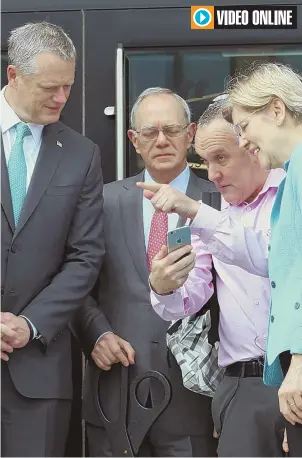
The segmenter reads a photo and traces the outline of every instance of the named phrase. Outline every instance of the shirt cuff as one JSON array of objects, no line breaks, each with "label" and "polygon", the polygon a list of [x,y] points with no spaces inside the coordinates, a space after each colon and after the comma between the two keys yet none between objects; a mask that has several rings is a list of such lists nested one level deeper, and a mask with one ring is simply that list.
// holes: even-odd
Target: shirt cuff
[{"label": "shirt cuff", "polygon": [[172,321],[182,319],[190,314],[190,310],[188,298],[183,298],[182,293],[178,290],[168,295],[160,295],[156,293],[152,289],[150,296],[152,306],[154,310],[160,317],[166,321]]},{"label": "shirt cuff", "polygon": [[192,221],[190,226],[191,228],[192,234],[196,234],[200,236],[203,242],[206,244],[210,241],[217,229],[222,220],[223,216],[221,212],[207,205],[200,201],[200,207],[198,212],[196,216]]},{"label": "shirt cuff", "polygon": [[33,324],[30,319],[23,315],[19,315],[19,316],[24,318],[31,327],[33,332],[33,336],[32,339],[36,339],[38,335],[38,332],[36,328]]},{"label": "shirt cuff", "polygon": [[113,333],[112,331],[108,331],[106,332],[105,332],[99,336],[97,340],[96,341],[94,346],[94,348],[96,344],[97,346],[97,344],[102,337],[107,334],[113,334]]},{"label": "shirt cuff", "polygon": [[166,304],[167,302],[172,303],[176,300],[174,299],[180,296],[178,295],[181,294],[177,291],[174,291],[168,294],[162,295],[158,294],[152,289],[151,288],[151,293],[154,298],[155,298],[155,302],[163,302],[163,300]]}]

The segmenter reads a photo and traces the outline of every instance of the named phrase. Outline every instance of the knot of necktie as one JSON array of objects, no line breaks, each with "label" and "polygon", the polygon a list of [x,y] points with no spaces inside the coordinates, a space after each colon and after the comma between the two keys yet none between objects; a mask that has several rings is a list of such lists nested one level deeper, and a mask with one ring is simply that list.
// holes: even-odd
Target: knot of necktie
[{"label": "knot of necktie", "polygon": [[23,141],[25,137],[31,135],[31,131],[27,124],[23,123],[24,122],[19,122],[16,126],[16,136],[15,143],[18,139],[18,141]]}]

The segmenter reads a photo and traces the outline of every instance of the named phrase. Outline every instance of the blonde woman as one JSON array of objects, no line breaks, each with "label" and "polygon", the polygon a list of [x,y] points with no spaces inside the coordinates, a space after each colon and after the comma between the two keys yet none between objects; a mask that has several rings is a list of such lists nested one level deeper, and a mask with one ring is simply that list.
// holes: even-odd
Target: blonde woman
[{"label": "blonde woman", "polygon": [[252,154],[257,155],[263,167],[269,169],[281,167],[285,169],[286,175],[279,187],[271,217],[271,233],[268,258],[268,271],[271,282],[272,299],[267,346],[267,357],[264,378],[265,384],[281,386],[279,392],[280,409],[287,421],[287,431],[290,456],[302,456],[302,78],[289,67],[271,62],[258,66],[252,66],[246,73],[231,80],[227,87],[228,99],[228,107],[225,113],[226,119],[233,123],[240,145],[244,146]]}]

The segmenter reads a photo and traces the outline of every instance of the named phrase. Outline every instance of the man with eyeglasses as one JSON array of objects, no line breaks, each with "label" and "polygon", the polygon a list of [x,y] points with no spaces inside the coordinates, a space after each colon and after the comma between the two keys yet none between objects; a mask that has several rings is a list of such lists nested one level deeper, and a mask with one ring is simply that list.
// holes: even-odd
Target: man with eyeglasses
[{"label": "man with eyeglasses", "polygon": [[[270,301],[270,284],[268,279],[249,273],[235,265],[235,257],[246,256],[256,247],[252,240],[256,231],[264,231],[270,239],[270,214],[279,184],[284,176],[284,171],[279,169],[269,172],[261,168],[257,158],[240,148],[232,127],[222,117],[224,104],[222,100],[209,107],[199,121],[195,138],[195,149],[207,165],[209,179],[215,183],[223,198],[221,212],[209,207],[201,202],[194,201],[178,191],[166,186],[141,183],[140,188],[145,188],[145,195],[152,199],[152,203],[157,211],[173,211],[180,215],[191,219],[192,243],[196,258],[193,270],[186,257],[175,263],[174,259],[192,251],[188,245],[168,255],[164,246],[154,260],[149,280],[152,287],[151,299],[154,310],[165,320],[177,320],[196,313],[204,306],[213,289],[211,273],[212,261],[216,272],[217,292],[220,311],[219,324],[220,347],[218,357],[219,365],[225,368],[225,375],[214,396],[212,406],[213,417],[216,430],[219,435],[218,456],[283,456],[282,443],[284,424],[278,405],[277,388],[265,386],[262,379]],[[263,247],[263,257],[267,256],[267,247]]]},{"label": "man with eyeglasses", "polygon": [[[96,413],[93,396],[95,387],[95,381],[100,369],[104,371],[100,381],[99,397],[106,415],[111,419],[118,417],[121,382],[121,364],[129,367],[130,382],[139,374],[152,370],[160,371],[169,379],[172,389],[171,403],[152,426],[140,450],[140,456],[216,456],[216,442],[213,438],[213,425],[211,417],[211,398],[193,393],[183,387],[180,369],[172,355],[167,356],[166,333],[169,324],[160,319],[151,307],[148,280],[152,259],[166,240],[167,231],[186,222],[175,214],[167,215],[161,212],[155,212],[150,201],[143,197],[143,192],[136,185],[137,180],[149,183],[166,183],[196,199],[200,199],[203,191],[216,191],[211,182],[200,179],[190,171],[187,162],[187,151],[190,147],[195,133],[195,124],[191,122],[189,107],[183,99],[168,89],[150,88],[143,92],[134,104],[131,115],[131,128],[128,132],[128,136],[145,165],[144,170],[137,175],[105,186],[104,191],[105,234],[106,256],[99,279],[99,285],[95,303],[90,302],[85,312],[79,316],[77,323],[85,351],[90,355],[84,389],[84,416],[87,427],[89,452],[91,456],[110,456],[110,445],[104,429]],[[149,379],[141,383],[138,390],[139,401],[145,406],[159,405],[163,397],[163,390],[158,381]]]}]

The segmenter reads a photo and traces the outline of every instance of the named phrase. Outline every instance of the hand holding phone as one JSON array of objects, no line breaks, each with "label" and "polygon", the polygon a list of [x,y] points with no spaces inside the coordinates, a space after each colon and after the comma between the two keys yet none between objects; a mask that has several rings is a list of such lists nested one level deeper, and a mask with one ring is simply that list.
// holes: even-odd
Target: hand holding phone
[{"label": "hand holding phone", "polygon": [[152,270],[149,277],[151,288],[157,293],[161,295],[169,294],[183,285],[187,279],[190,272],[195,264],[195,255],[192,250],[191,241],[191,233],[190,226],[184,226],[168,231],[167,236],[167,247],[163,246],[160,251],[156,256],[152,264]]}]

